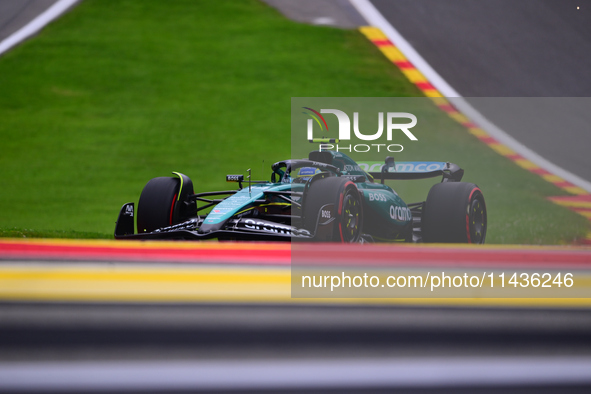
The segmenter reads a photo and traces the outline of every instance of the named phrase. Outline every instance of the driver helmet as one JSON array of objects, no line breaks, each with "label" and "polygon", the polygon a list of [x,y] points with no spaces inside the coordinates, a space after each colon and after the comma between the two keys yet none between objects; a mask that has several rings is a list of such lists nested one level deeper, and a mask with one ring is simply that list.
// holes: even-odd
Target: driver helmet
[{"label": "driver helmet", "polygon": [[306,181],[312,177],[314,175],[321,172],[321,170],[315,167],[301,167],[291,173],[292,177],[292,181],[295,179],[300,179]]}]

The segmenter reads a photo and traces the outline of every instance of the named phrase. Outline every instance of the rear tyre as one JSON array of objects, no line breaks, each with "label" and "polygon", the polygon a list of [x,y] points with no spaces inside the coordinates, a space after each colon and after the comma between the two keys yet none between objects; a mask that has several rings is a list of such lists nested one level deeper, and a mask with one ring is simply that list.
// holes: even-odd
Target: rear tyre
[{"label": "rear tyre", "polygon": [[421,227],[423,240],[427,242],[450,243],[469,243],[484,244],[487,228],[487,214],[485,202],[482,192],[475,184],[459,182],[445,182],[434,185],[430,190],[423,211]]},{"label": "rear tyre", "polygon": [[351,243],[358,242],[361,236],[363,219],[362,203],[359,192],[355,184],[347,179],[336,177],[326,177],[328,178],[313,180],[307,187],[303,203],[303,227],[315,235],[313,241]]},{"label": "rear tyre", "polygon": [[160,228],[169,226],[173,224],[173,215],[181,181],[177,178],[167,177],[159,177],[150,180],[144,188],[140,196],[137,212],[137,225],[138,233],[151,232]]}]

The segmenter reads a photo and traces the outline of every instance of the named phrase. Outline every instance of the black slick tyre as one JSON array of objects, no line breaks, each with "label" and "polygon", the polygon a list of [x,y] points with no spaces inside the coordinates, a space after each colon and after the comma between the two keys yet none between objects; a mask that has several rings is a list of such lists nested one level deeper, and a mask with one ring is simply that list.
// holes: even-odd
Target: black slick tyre
[{"label": "black slick tyre", "polygon": [[137,225],[138,233],[151,232],[160,228],[169,226],[173,224],[173,215],[181,181],[177,178],[167,177],[159,177],[150,180],[143,189],[138,203],[137,216]]},{"label": "black slick tyre", "polygon": [[357,243],[361,236],[363,218],[362,203],[358,189],[352,181],[339,177],[328,177],[323,179],[313,180],[307,187],[304,198],[303,211],[303,217],[304,227],[314,234],[314,241],[326,242]]},{"label": "black slick tyre", "polygon": [[460,182],[445,182],[434,185],[430,190],[424,206],[421,225],[423,241],[438,243],[474,243],[481,244],[485,242],[487,226],[487,214],[485,202],[482,192],[475,184]]}]

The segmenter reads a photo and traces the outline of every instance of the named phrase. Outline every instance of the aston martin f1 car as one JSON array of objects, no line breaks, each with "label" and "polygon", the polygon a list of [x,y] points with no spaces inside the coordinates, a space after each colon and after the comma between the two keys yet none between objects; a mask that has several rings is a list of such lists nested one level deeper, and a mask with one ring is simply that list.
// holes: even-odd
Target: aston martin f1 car
[{"label": "aston martin f1 car", "polygon": [[[191,179],[182,173],[174,172],[175,177],[158,177],[149,181],[141,192],[136,213],[134,203],[125,203],[120,211],[115,230],[115,239],[179,239],[260,240],[302,240],[326,242],[435,242],[484,243],[487,229],[487,215],[485,201],[481,191],[475,184],[461,182],[464,172],[459,166],[448,162],[397,162],[390,156],[383,162],[356,162],[342,152],[328,151],[312,151],[307,159],[282,161],[272,164],[271,181],[254,181],[243,175],[226,175],[226,181],[238,183],[238,188],[234,190],[195,193]],[[421,179],[441,176],[441,182],[432,186],[424,201],[407,204],[385,181]],[[134,221],[137,217],[137,233]]]}]

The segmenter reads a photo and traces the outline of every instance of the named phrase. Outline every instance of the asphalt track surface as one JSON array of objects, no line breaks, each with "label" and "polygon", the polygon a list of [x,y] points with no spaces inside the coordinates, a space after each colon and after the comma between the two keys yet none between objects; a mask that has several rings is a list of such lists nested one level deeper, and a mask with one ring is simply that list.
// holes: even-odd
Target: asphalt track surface
[{"label": "asphalt track surface", "polygon": [[382,13],[419,52],[458,92],[467,97],[588,97],[591,92],[591,77],[588,71],[591,67],[591,5],[584,1],[570,0],[491,0],[474,2],[469,0],[370,0]]},{"label": "asphalt track surface", "polygon": [[491,121],[517,140],[551,162],[586,180],[591,182],[591,134],[589,130],[591,123],[591,73],[591,6],[588,2],[573,0],[493,0],[481,1],[459,0],[370,0],[379,11],[447,82],[475,108]]},{"label": "asphalt track surface", "polygon": [[57,1],[55,0],[0,0],[0,42],[2,41],[21,28],[37,16],[48,9],[52,5]]}]

